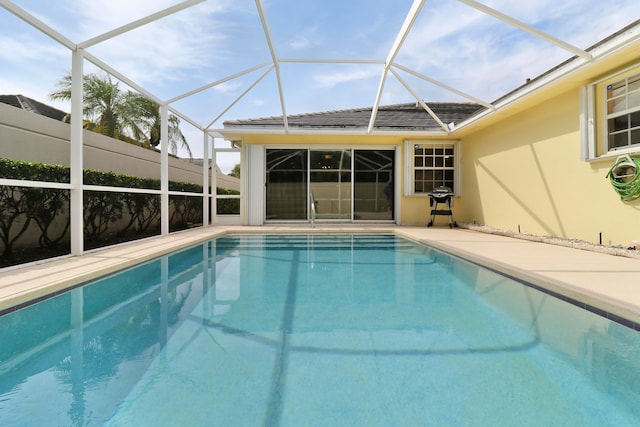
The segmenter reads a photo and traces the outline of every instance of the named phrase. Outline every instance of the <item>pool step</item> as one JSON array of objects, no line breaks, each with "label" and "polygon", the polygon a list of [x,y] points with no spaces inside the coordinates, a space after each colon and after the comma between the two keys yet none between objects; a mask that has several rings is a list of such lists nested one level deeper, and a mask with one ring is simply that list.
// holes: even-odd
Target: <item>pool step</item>
[{"label": "pool step", "polygon": [[342,236],[332,235],[282,235],[278,236],[272,235],[236,235],[217,238],[209,243],[210,248],[216,248],[217,253],[232,250],[264,250],[268,249],[295,250],[303,249],[308,250],[350,250],[354,249],[363,250],[395,250],[424,252],[424,248],[417,246],[411,242],[393,235],[346,235]]}]

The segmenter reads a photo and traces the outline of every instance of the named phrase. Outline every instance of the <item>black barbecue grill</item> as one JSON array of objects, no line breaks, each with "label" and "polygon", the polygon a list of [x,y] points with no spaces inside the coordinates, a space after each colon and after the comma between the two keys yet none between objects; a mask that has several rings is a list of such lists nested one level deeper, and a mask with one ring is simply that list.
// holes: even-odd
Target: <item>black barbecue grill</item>
[{"label": "black barbecue grill", "polygon": [[[453,192],[450,187],[440,186],[433,189],[431,193],[429,193],[430,201],[430,220],[427,226],[432,227],[436,215],[448,216],[450,228],[457,227],[457,223],[453,221],[451,208],[452,204]],[[444,204],[446,208],[444,209],[439,208],[439,204]]]}]

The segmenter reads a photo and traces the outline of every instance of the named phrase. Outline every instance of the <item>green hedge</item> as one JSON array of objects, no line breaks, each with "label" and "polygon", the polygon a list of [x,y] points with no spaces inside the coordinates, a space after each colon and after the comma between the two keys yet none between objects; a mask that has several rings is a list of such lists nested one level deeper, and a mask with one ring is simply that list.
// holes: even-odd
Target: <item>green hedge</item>
[{"label": "green hedge", "polygon": [[[226,215],[239,214],[240,208],[240,199],[234,198],[222,198],[217,200],[217,214],[222,215]],[[236,195],[240,194],[239,191],[222,188],[217,187],[217,195]]]},{"label": "green hedge", "polygon": [[[40,229],[39,249],[60,250],[63,244],[68,248],[69,210],[69,190],[14,186],[0,186],[0,239],[4,247],[0,259],[12,259],[15,242],[25,233],[32,223]],[[97,247],[117,241],[130,240],[159,232],[160,195],[132,193],[118,193],[103,191],[85,191],[83,195],[85,246]],[[26,162],[0,158],[0,177],[10,179],[70,183],[70,168],[65,166]],[[142,178],[109,172],[84,169],[83,178],[85,185],[93,185],[156,190],[160,189],[160,179]],[[202,223],[202,202],[199,196],[170,196],[171,211],[170,226],[172,230],[183,229]],[[169,181],[170,191],[202,193],[202,185]],[[218,214],[238,213],[239,199],[221,199],[218,204]],[[51,230],[55,219],[61,215],[67,215],[65,226],[54,235]],[[110,228],[125,216],[130,219],[116,230]],[[217,188],[217,194],[240,194],[236,191]]]}]

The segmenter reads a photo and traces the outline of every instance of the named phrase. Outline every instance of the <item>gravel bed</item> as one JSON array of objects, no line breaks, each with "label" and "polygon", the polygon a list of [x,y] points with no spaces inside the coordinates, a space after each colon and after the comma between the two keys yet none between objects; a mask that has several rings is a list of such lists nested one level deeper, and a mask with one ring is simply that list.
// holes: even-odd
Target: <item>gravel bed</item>
[{"label": "gravel bed", "polygon": [[[569,239],[550,236],[543,236],[525,233],[520,233],[512,231],[495,228],[490,226],[464,223],[459,223],[458,227],[485,233],[499,235],[526,240],[568,247],[612,255],[640,259],[640,246],[636,246],[636,248],[597,244],[577,239]],[[638,244],[633,242],[629,244]]]}]

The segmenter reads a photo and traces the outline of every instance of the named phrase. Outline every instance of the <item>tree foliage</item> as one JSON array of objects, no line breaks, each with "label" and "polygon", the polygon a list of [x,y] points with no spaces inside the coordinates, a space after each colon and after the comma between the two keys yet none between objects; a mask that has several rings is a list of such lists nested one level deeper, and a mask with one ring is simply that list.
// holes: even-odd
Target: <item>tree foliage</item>
[{"label": "tree foliage", "polygon": [[239,179],[240,177],[240,164],[236,164],[229,174],[228,175]]},{"label": "tree foliage", "polygon": [[[160,131],[161,127],[160,106],[155,102],[135,92],[120,89],[119,82],[112,80],[111,76],[92,73],[83,76],[83,126],[87,129],[107,136],[143,146],[147,148],[156,147],[160,144]],[[168,118],[168,135],[169,151],[173,154],[177,154],[178,145],[186,151],[192,157],[190,148],[179,127],[180,121],[177,116],[170,114]],[[67,74],[57,82],[57,89],[49,94],[50,98],[56,100],[71,100],[72,74]]]}]

